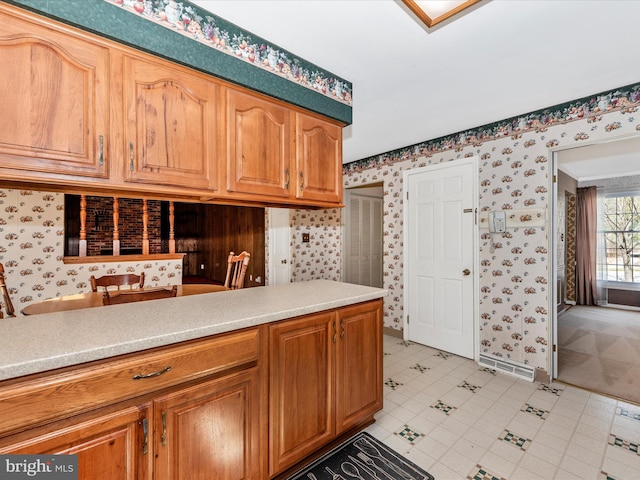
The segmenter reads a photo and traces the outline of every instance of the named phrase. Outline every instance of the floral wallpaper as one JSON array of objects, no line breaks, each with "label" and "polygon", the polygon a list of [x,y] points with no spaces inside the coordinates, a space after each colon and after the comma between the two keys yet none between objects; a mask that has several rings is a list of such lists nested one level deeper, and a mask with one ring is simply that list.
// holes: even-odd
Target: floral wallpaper
[{"label": "floral wallpaper", "polygon": [[[329,209],[327,210],[293,210],[291,214],[292,258],[291,280],[295,282],[316,279],[324,279],[340,281],[342,277],[340,265],[341,254],[341,209]],[[309,234],[309,242],[303,242],[302,238],[303,234]]]},{"label": "floral wallpaper", "polygon": [[[475,156],[479,157],[480,194],[479,205],[483,214],[490,210],[506,210],[519,218],[529,210],[533,219],[551,208],[550,148],[571,147],[590,141],[605,140],[640,131],[637,109],[640,104],[640,83],[511,119],[396,150],[344,165],[344,188],[384,182],[384,286],[390,293],[385,299],[384,326],[399,330],[403,327],[403,277],[402,172],[408,169]],[[549,343],[550,287],[552,277],[549,255],[551,236],[549,232],[551,218],[548,214],[533,227],[520,222],[493,239],[486,229],[480,228],[480,352],[550,371]],[[341,250],[341,211],[297,211],[292,221],[295,236],[306,230],[317,236],[307,245],[294,241],[296,260],[294,264],[296,280],[340,277],[338,256]]]},{"label": "floral wallpaper", "polygon": [[89,278],[92,274],[97,276],[125,272],[137,273],[144,271],[146,276],[145,283],[150,286],[162,286],[182,283],[182,260],[172,260],[103,262],[76,264],[64,264],[64,194],[26,190],[10,189],[0,189],[0,262],[5,266],[6,280],[11,298],[17,314],[27,305],[31,303],[58,296],[90,292]]},{"label": "floral wallpaper", "polygon": [[276,46],[270,44],[266,41],[185,0],[103,0],[120,7],[131,13],[163,26],[171,30],[245,62],[313,90],[332,99],[350,106],[352,105],[352,84],[347,81],[322,70],[316,66]]}]

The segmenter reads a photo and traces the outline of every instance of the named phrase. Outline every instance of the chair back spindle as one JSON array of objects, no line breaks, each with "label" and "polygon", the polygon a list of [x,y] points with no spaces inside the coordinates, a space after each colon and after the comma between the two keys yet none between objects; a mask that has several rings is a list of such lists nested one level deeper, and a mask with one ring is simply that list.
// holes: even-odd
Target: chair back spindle
[{"label": "chair back spindle", "polygon": [[[15,310],[12,303],[6,283],[5,278],[5,272],[4,267],[0,262],[0,294],[2,303],[4,307],[4,313],[9,317],[15,317]],[[0,308],[0,318],[4,317],[2,310]]]},{"label": "chair back spindle", "polygon": [[106,291],[111,286],[116,286],[119,291],[121,286],[129,286],[129,288],[137,284],[141,290],[144,286],[145,275],[142,271],[140,275],[132,274],[125,274],[105,275],[97,278],[92,274],[90,278],[92,292],[98,292],[98,287],[102,287]]},{"label": "chair back spindle", "polygon": [[239,289],[244,287],[244,278],[250,258],[250,253],[244,251],[235,256],[234,252],[230,252],[227,263],[228,264],[225,282],[224,286],[230,289]]}]

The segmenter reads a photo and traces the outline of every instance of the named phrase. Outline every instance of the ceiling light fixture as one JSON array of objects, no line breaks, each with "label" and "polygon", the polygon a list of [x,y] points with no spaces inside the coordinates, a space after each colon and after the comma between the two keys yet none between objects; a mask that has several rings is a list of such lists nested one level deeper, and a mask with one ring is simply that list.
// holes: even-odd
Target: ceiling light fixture
[{"label": "ceiling light fixture", "polygon": [[429,28],[430,28],[459,13],[467,9],[481,0],[416,0],[400,0]]}]

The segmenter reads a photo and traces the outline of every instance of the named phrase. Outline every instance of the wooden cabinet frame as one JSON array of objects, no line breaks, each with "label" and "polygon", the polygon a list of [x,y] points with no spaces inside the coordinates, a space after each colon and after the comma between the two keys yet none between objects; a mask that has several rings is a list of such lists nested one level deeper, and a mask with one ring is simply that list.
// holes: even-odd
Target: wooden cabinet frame
[{"label": "wooden cabinet frame", "polygon": [[46,189],[76,193],[101,193],[214,203],[261,206],[342,207],[342,124],[256,92],[57,22],[13,6],[0,3],[0,59],[3,65],[0,81],[9,84],[16,79],[15,91],[8,92],[5,108],[12,113],[0,120],[0,181],[20,182]]}]

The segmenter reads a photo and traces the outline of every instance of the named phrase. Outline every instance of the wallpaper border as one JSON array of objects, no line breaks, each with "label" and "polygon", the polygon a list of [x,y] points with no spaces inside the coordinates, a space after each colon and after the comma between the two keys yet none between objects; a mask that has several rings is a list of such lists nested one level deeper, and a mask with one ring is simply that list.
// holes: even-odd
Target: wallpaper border
[{"label": "wallpaper border", "polygon": [[[390,165],[394,163],[424,156],[428,158],[435,154],[451,151],[459,152],[466,146],[479,146],[484,142],[521,134],[533,131],[544,132],[549,127],[585,119],[590,122],[600,121],[602,114],[617,111],[624,113],[632,113],[637,111],[637,106],[640,102],[640,82],[590,95],[585,97],[477,127],[422,142],[348,163],[343,166],[343,174],[359,172],[381,165]],[[606,126],[610,131],[622,127],[616,124]],[[586,133],[583,141],[589,137]]]},{"label": "wallpaper border", "polygon": [[[194,17],[202,19],[203,24],[215,28],[225,41],[216,45],[207,37],[192,34],[182,26],[182,31],[159,17],[160,6],[165,0],[147,0],[150,7],[149,14],[139,13],[121,1],[122,5],[113,0],[0,0],[4,2],[68,24],[115,41],[201,71],[348,124],[352,123],[352,83],[345,80],[219,17],[184,0],[177,2]],[[244,46],[265,50],[266,58],[273,51],[277,61],[275,66],[259,65],[236,53]]]}]

